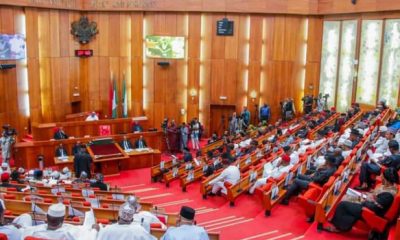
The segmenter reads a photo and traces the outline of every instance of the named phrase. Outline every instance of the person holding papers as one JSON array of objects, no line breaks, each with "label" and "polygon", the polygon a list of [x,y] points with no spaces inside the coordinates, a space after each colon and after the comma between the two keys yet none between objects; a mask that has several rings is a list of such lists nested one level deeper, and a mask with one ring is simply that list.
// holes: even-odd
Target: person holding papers
[{"label": "person holding papers", "polygon": [[372,186],[373,182],[371,175],[375,174],[378,175],[381,171],[382,166],[387,167],[392,167],[397,170],[400,170],[400,164],[399,143],[395,140],[390,140],[388,144],[389,150],[392,155],[387,157],[382,160],[374,159],[376,158],[371,158],[367,161],[366,161],[361,165],[359,178],[360,186],[356,187],[357,190],[366,190]]},{"label": "person holding papers", "polygon": [[121,147],[125,152],[129,152],[132,151],[133,147],[130,141],[128,140],[126,136],[124,136],[122,141],[119,144]]},{"label": "person holding papers", "polygon": [[68,158],[68,153],[66,149],[64,147],[62,143],[60,143],[58,148],[57,148],[55,152],[55,156],[59,158],[59,159],[63,159]]},{"label": "person holding papers", "polygon": [[398,189],[397,185],[399,182],[399,177],[395,168],[387,168],[382,175],[382,184],[371,192],[366,194],[362,194],[353,190],[348,191],[352,196],[346,195],[344,200],[338,204],[334,215],[330,223],[324,226],[324,230],[331,232],[341,232],[350,231],[355,223],[362,218],[362,208],[365,207],[372,211],[379,216],[383,217],[391,206],[397,193]]},{"label": "person holding papers", "polygon": [[143,148],[147,148],[147,144],[142,135],[141,135],[137,141],[135,143],[135,148],[141,149]]}]

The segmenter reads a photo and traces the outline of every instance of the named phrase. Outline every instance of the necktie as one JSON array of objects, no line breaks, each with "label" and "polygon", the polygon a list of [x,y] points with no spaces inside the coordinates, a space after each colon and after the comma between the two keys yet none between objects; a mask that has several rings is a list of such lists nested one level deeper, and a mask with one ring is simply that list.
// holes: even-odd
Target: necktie
[{"label": "necktie", "polygon": [[139,141],[139,148],[143,148],[142,141]]},{"label": "necktie", "polygon": [[129,149],[127,142],[128,141],[124,141],[125,146],[125,150]]}]

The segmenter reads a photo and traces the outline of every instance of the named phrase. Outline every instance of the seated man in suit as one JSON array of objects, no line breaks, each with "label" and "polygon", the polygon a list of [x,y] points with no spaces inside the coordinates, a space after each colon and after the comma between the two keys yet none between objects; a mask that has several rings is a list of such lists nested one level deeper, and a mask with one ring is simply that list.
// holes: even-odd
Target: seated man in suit
[{"label": "seated man in suit", "polygon": [[325,164],[317,169],[314,173],[309,175],[305,175],[299,174],[293,182],[293,183],[288,186],[287,191],[284,196],[284,198],[281,203],[288,206],[290,198],[294,195],[297,194],[302,190],[308,189],[310,183],[315,183],[319,185],[324,185],[335,172],[336,168],[335,161],[336,163],[336,158],[330,155],[327,155]]},{"label": "seated man in suit", "polygon": [[147,146],[146,142],[143,137],[142,134],[137,141],[135,143],[135,148],[139,148],[139,149],[143,148],[147,148]]},{"label": "seated man in suit", "polygon": [[103,174],[99,173],[98,172],[95,176],[95,181],[91,182],[90,185],[93,188],[98,188],[103,191],[108,191],[108,187],[107,184],[104,183],[104,178]]},{"label": "seated man in suit", "polygon": [[55,156],[59,158],[66,158],[68,157],[68,153],[66,149],[64,147],[62,143],[60,143],[58,148],[57,148],[55,152]]},{"label": "seated man in suit", "polygon": [[138,123],[140,122],[136,121],[133,123],[132,130],[132,132],[135,133],[143,132],[143,127]]},{"label": "seated man in suit", "polygon": [[56,128],[55,131],[53,138],[56,140],[68,139],[68,135],[63,131],[63,127],[58,127],[60,128]]},{"label": "seated man in suit", "polygon": [[128,137],[124,136],[122,141],[119,144],[124,151],[131,151],[133,148],[131,142],[126,138]]}]

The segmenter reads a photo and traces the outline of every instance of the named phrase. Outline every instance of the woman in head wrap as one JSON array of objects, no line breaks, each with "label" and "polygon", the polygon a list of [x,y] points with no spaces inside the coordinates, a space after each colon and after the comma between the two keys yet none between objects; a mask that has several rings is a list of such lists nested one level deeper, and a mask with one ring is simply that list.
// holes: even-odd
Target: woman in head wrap
[{"label": "woman in head wrap", "polygon": [[350,231],[356,222],[361,219],[362,213],[362,208],[365,207],[372,211],[379,216],[384,216],[391,206],[393,202],[398,190],[397,185],[399,182],[399,177],[397,171],[393,168],[388,168],[383,172],[382,177],[382,184],[375,189],[371,192],[366,194],[365,198],[360,197],[356,199],[354,197],[351,199],[347,198],[347,200],[340,202],[332,219],[330,224],[328,226],[324,226],[324,229],[331,232],[339,232]]}]

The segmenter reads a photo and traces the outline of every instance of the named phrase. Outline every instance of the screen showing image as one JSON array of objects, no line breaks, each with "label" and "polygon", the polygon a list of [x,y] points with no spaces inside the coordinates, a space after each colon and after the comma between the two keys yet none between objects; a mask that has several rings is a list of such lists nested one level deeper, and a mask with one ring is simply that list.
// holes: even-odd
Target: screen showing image
[{"label": "screen showing image", "polygon": [[185,57],[185,37],[162,36],[146,36],[146,56],[152,58],[162,58],[177,59],[181,59]]},{"label": "screen showing image", "polygon": [[0,34],[0,60],[15,60],[24,59],[25,57],[25,39],[24,35],[20,34],[11,35],[5,34]]}]

